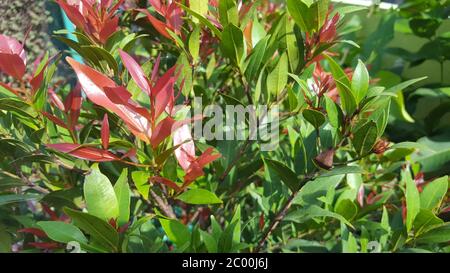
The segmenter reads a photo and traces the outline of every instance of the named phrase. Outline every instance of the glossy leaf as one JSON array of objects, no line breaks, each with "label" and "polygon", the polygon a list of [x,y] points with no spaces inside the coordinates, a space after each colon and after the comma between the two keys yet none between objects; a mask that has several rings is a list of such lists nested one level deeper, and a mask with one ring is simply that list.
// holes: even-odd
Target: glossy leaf
[{"label": "glossy leaf", "polygon": [[107,177],[101,173],[99,169],[95,165],[90,174],[85,177],[85,181],[83,186],[86,203],[89,214],[96,216],[108,222],[111,219],[116,219],[119,215],[119,206],[117,198],[113,187],[111,183]]},{"label": "glossy leaf", "polygon": [[304,110],[303,110],[302,114],[305,119],[317,129],[325,122],[325,116],[322,112],[312,109],[306,109]]},{"label": "glossy leaf", "polygon": [[415,218],[419,212],[421,204],[420,203],[420,198],[418,190],[415,183],[412,178],[409,170],[407,169],[402,171],[402,180],[404,181],[406,188],[405,194],[407,211],[406,218],[406,226],[408,233],[412,228]]},{"label": "glossy leaf", "polygon": [[351,87],[355,98],[356,104],[358,104],[363,100],[366,95],[369,88],[369,74],[364,64],[361,60],[358,60],[358,64],[356,67],[352,77]]},{"label": "glossy leaf", "polygon": [[179,195],[177,198],[178,199],[186,203],[191,204],[197,205],[208,204],[217,204],[222,203],[222,199],[221,201],[214,193],[207,190],[201,189],[190,189]]},{"label": "glossy leaf", "polygon": [[129,222],[130,214],[130,205],[131,191],[128,182],[128,169],[124,168],[114,186],[114,191],[117,199],[118,209],[119,213],[118,214],[117,223],[121,226]]}]

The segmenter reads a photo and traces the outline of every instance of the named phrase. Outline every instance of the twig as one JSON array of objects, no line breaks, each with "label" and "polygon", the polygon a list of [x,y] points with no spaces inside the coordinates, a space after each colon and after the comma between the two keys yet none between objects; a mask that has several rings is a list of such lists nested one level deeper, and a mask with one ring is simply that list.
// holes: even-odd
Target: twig
[{"label": "twig", "polygon": [[318,172],[314,172],[313,174],[309,175],[306,176],[302,181],[299,187],[299,189],[293,192],[285,204],[277,214],[269,226],[267,230],[264,234],[262,238],[258,243],[253,252],[257,253],[261,250],[264,245],[265,242],[268,238],[273,232],[282,220],[283,220],[292,204],[299,192],[302,187],[308,182],[314,179],[316,176]]},{"label": "twig", "polygon": [[172,207],[158,195],[152,190],[150,190],[150,193],[153,199],[154,199],[158,206],[163,212],[167,217],[176,219],[176,216],[172,209]]}]

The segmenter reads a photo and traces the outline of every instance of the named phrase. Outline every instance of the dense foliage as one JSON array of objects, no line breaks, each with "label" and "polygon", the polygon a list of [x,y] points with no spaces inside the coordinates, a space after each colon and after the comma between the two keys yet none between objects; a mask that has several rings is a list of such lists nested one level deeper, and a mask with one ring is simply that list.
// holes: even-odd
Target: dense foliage
[{"label": "dense foliage", "polygon": [[[449,58],[449,32],[438,32],[449,13],[449,1],[407,0],[399,9],[380,14],[378,31],[363,34],[356,26],[368,9],[359,6],[333,5],[327,0],[246,1],[226,0],[158,0],[140,1],[108,0],[55,0],[75,27],[74,31],[64,29],[54,32],[55,38],[71,49],[55,55],[44,54],[33,60],[27,58],[27,33],[20,41],[10,35],[0,35],[0,70],[7,78],[0,86],[0,252],[33,252],[49,251],[120,252],[449,252],[450,237],[448,179],[450,157],[449,116],[449,89],[445,87],[444,65]],[[226,128],[211,122],[218,115],[203,111],[195,114],[198,98],[204,111],[210,105],[243,107],[254,105],[277,111],[276,143],[267,150],[268,138],[252,138],[250,113],[241,125],[237,120]],[[401,59],[400,67],[417,66],[428,60],[437,61],[441,75],[438,81],[419,87],[427,77],[404,79],[398,67],[383,66],[384,53]],[[412,35],[428,40],[417,53],[388,45],[397,22]],[[55,70],[60,62],[68,62],[77,81],[54,79]],[[195,124],[210,128],[216,137],[226,129],[233,139],[196,137]],[[268,120],[263,114],[256,122],[259,128]]]}]

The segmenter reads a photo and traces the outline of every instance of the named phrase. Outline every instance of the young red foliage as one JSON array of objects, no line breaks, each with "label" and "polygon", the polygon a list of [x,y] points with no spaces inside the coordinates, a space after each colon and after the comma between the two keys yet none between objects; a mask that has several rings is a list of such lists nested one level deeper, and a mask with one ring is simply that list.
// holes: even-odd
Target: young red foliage
[{"label": "young red foliage", "polygon": [[24,49],[24,44],[19,43],[16,39],[5,35],[0,35],[0,70],[18,80],[22,79],[26,71],[26,53]]}]

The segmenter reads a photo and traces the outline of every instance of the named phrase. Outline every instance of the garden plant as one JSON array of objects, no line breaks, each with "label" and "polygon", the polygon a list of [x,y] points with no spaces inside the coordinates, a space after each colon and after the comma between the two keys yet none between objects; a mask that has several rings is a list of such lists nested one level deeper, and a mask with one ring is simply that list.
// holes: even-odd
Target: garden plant
[{"label": "garden plant", "polygon": [[[68,48],[55,54],[45,51],[34,59],[27,58],[27,32],[20,34],[23,39],[0,33],[0,164],[0,252],[67,252],[73,250],[92,253],[181,252],[217,253],[302,252],[450,252],[450,207],[449,200],[450,145],[449,82],[444,67],[448,65],[450,32],[437,32],[449,17],[450,1],[406,1],[398,8],[382,15],[379,27],[401,21],[404,30],[427,41],[417,53],[388,45],[382,31],[361,35],[362,30],[354,27],[354,20],[380,11],[361,6],[342,5],[326,0],[147,0],[56,0],[52,4],[59,7],[74,28],[55,30],[51,36]],[[400,67],[416,66],[428,60],[438,63],[439,82],[427,82],[427,75],[411,78],[403,77],[398,67],[384,65],[381,53],[401,59]],[[67,65],[70,75],[55,77],[61,64]]]}]

